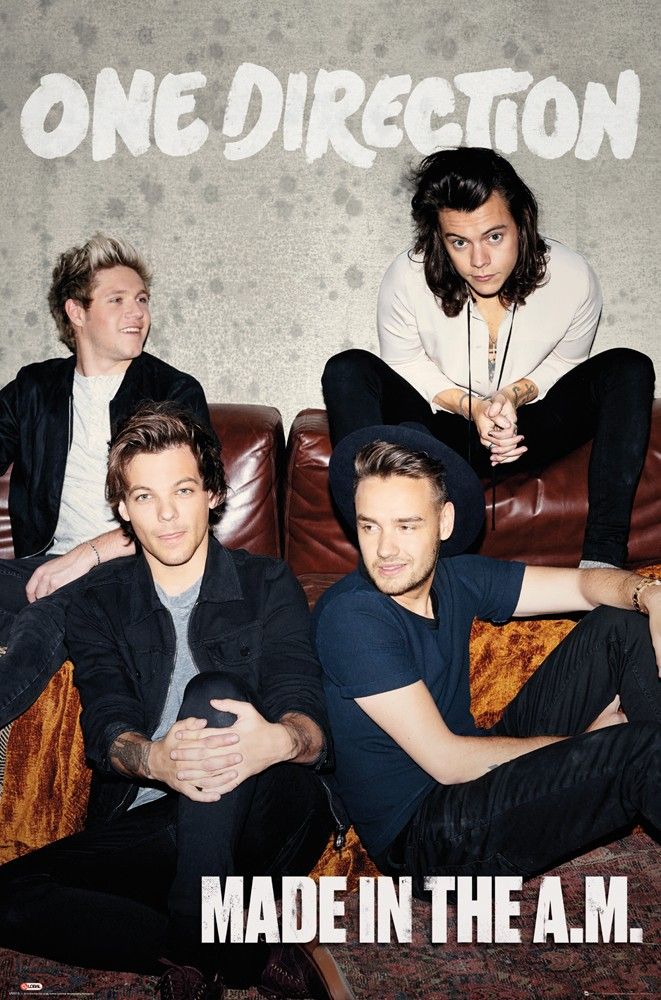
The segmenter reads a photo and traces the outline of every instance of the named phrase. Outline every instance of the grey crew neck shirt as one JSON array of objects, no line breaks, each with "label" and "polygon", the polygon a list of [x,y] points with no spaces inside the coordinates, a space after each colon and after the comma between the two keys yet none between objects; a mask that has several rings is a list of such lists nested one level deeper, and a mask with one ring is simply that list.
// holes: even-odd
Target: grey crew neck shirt
[{"label": "grey crew neck shirt", "polygon": [[[199,594],[201,577],[190,588],[177,595],[168,595],[159,585],[155,584],[157,595],[165,608],[170,612],[176,634],[176,650],[174,667],[160,721],[151,739],[156,740],[162,738],[177,719],[187,683],[199,672],[194,662],[188,641],[188,623]],[[149,785],[141,787],[131,809],[161,797],[166,793],[161,788]]]}]

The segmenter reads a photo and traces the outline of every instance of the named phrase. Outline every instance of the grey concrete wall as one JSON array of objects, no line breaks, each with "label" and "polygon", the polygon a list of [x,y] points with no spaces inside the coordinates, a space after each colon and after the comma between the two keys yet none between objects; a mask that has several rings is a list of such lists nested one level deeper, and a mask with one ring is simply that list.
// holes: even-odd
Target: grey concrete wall
[{"label": "grey concrete wall", "polygon": [[[410,237],[408,202],[401,180],[405,167],[420,157],[405,130],[396,146],[376,149],[370,168],[353,165],[332,147],[316,159],[306,147],[317,71],[351,70],[365,85],[366,101],[382,76],[411,75],[411,89],[426,77],[444,77],[456,98],[455,112],[437,121],[471,128],[468,98],[454,85],[456,75],[503,68],[532,75],[528,89],[513,95],[517,148],[510,157],[542,202],[544,232],[586,253],[601,278],[606,299],[596,349],[623,344],[644,349],[659,362],[656,215],[659,191],[656,73],[658,40],[656,4],[615,0],[531,0],[448,4],[437,0],[337,2],[177,0],[80,4],[79,0],[4,0],[0,12],[2,54],[0,203],[2,212],[0,297],[5,331],[0,348],[0,381],[7,381],[21,364],[61,352],[44,302],[54,255],[98,229],[126,235],[147,253],[156,273],[151,350],[202,380],[210,400],[266,402],[281,408],[287,424],[301,407],[321,404],[319,377],[327,356],[351,344],[376,349],[375,300],[381,273]],[[181,128],[198,116],[209,128],[205,144],[187,155],[171,156],[156,145],[152,117],[146,152],[134,156],[120,137],[114,156],[94,160],[93,123],[96,74],[112,66],[127,92],[136,68],[152,74],[156,90],[166,74],[203,73],[207,84],[194,90],[195,111],[180,119]],[[556,159],[538,153],[521,128],[521,111],[532,87],[554,76],[570,109],[559,124],[570,131],[572,94],[583,130],[583,103],[587,83],[602,83],[614,100],[620,74],[629,69],[640,79],[640,114],[632,133],[631,114],[620,131],[633,150],[616,159],[607,136],[593,159],[578,159],[575,144]],[[246,61],[264,67],[286,88],[289,74],[307,74],[307,98],[302,123],[302,149],[285,150],[281,124],[261,152],[241,160],[227,159],[230,137],[222,133],[228,97],[237,68]],[[70,155],[48,159],[30,150],[20,131],[21,111],[45,75],[58,73],[76,80],[89,101],[90,129]],[[361,117],[364,103],[349,120],[352,136],[367,149]],[[242,134],[249,133],[259,115],[256,99]],[[59,128],[55,108],[45,121],[46,131]],[[544,119],[547,133],[555,129],[552,103]],[[495,103],[488,128],[494,140]],[[391,122],[403,126],[402,113]]]}]

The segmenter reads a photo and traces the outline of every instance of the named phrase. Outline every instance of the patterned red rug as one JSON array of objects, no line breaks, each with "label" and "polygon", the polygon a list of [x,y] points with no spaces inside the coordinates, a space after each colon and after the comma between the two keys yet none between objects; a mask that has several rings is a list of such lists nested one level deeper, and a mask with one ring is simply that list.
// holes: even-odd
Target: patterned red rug
[{"label": "patterned red rug", "polygon": [[[560,876],[568,925],[577,927],[583,923],[585,876],[621,876],[628,878],[628,926],[642,928],[643,943],[531,944],[541,879],[526,884],[519,896],[521,912],[511,923],[521,929],[522,944],[457,944],[455,910],[449,907],[447,944],[430,944],[431,906],[415,901],[413,908],[413,941],[409,944],[366,944],[357,942],[358,900],[354,893],[348,898],[345,917],[340,923],[347,929],[347,944],[332,946],[359,1000],[492,1000],[495,996],[513,1000],[537,1000],[541,998],[628,998],[661,996],[661,848],[640,829],[629,836],[568,863],[551,873]],[[42,983],[38,996],[90,997],[94,1000],[147,1000],[154,997],[156,980],[129,975],[77,969],[0,949],[0,999],[28,995],[21,983]],[[230,992],[227,1000],[257,1000],[257,991]]]}]

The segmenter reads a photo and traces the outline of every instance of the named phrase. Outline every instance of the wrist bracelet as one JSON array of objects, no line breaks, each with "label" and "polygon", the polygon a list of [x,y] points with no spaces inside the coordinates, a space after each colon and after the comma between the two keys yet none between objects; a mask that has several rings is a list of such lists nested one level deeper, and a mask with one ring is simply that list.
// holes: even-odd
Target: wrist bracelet
[{"label": "wrist bracelet", "polygon": [[97,561],[97,566],[101,564],[100,556],[98,551],[95,545],[90,541],[86,542],[92,549],[96,557]]},{"label": "wrist bracelet", "polygon": [[468,414],[464,415],[463,410],[463,400],[468,399],[479,400],[485,398],[478,395],[465,392],[461,397],[459,401],[459,413],[467,419],[468,419]]},{"label": "wrist bracelet", "polygon": [[642,578],[633,591],[631,599],[633,608],[636,612],[643,614],[648,614],[647,610],[642,608],[640,604],[640,594],[646,589],[651,586],[661,586],[661,580],[651,577],[642,577]]}]

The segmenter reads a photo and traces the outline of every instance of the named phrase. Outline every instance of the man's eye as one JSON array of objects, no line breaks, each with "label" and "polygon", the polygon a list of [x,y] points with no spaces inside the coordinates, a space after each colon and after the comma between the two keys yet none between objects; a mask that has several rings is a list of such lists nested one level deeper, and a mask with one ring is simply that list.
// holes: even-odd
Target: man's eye
[{"label": "man's eye", "polygon": [[185,496],[192,493],[192,489],[190,488],[181,488],[177,491],[179,495],[181,495]]},{"label": "man's eye", "polygon": [[139,298],[139,302],[144,305],[149,305],[150,300],[148,296],[142,296],[140,297]]},{"label": "man's eye", "polygon": [[503,237],[503,233],[494,233],[489,236],[490,242],[494,243],[498,243],[502,241]]},{"label": "man's eye", "polygon": [[146,493],[141,494],[137,495],[133,498],[138,502],[143,502],[149,499],[150,495]]},{"label": "man's eye", "polygon": [[453,240],[451,245],[456,249],[463,249],[466,245],[466,241],[461,239],[456,239],[458,240]]}]

